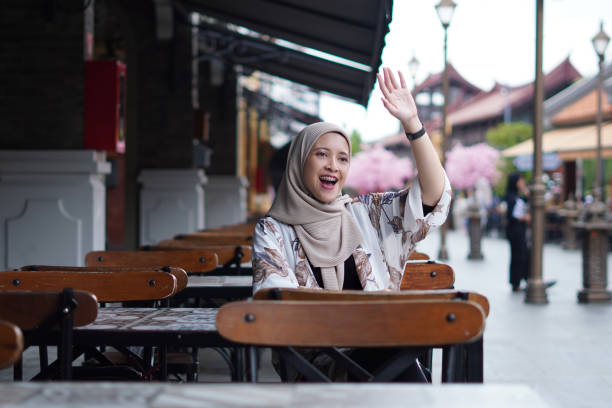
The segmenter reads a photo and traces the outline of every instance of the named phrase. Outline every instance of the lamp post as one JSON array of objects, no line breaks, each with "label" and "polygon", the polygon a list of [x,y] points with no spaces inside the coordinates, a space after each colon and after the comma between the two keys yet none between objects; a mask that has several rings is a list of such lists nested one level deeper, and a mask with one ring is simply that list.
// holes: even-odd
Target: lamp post
[{"label": "lamp post", "polygon": [[602,220],[605,213],[605,206],[603,202],[604,197],[603,192],[603,182],[604,178],[602,162],[601,145],[602,110],[603,67],[605,52],[611,38],[603,31],[603,21],[600,25],[600,30],[592,39],[592,43],[595,51],[598,57],[598,64],[599,66],[597,88],[597,112],[596,117],[597,139],[597,155],[596,162],[597,166],[595,194],[594,195],[595,201],[598,205],[597,212],[592,214],[599,220]]},{"label": "lamp post", "polygon": [[578,303],[612,303],[612,293],[607,290],[607,270],[608,236],[612,226],[606,219],[606,207],[603,201],[603,188],[602,184],[604,179],[601,152],[601,130],[602,114],[601,110],[603,81],[603,64],[605,52],[610,39],[603,29],[603,22],[600,27],[600,31],[592,40],[595,51],[599,59],[599,66],[597,90],[598,102],[596,121],[597,133],[597,164],[596,184],[594,191],[594,200],[587,210],[587,221],[575,223],[576,228],[582,232],[583,284],[583,289],[578,292]]},{"label": "lamp post", "polygon": [[409,60],[408,64],[413,84],[413,96],[416,97],[415,93],[416,89],[416,75],[418,71],[420,64],[419,60],[416,57],[413,52],[413,57]]},{"label": "lamp post", "polygon": [[532,225],[532,248],[529,273],[526,291],[525,303],[544,304],[548,303],[545,284],[542,278],[542,263],[544,224],[544,196],[545,188],[542,178],[542,109],[544,92],[543,85],[542,59],[543,55],[543,6],[544,0],[536,0],[536,30],[535,83],[533,120],[534,124],[533,129],[534,152],[533,161],[533,180],[531,186],[531,197],[530,201]]},{"label": "lamp post", "polygon": [[[456,3],[452,0],[442,0],[435,6],[440,21],[444,30],[444,58],[443,81],[443,91],[444,101],[442,111],[441,152],[441,160],[443,167],[445,164],[445,156],[447,137],[447,115],[449,92],[449,83],[447,61],[447,30],[450,24],[456,5]],[[448,260],[448,254],[446,246],[446,227],[447,221],[441,226],[441,237],[440,248],[438,258],[442,260]]]}]

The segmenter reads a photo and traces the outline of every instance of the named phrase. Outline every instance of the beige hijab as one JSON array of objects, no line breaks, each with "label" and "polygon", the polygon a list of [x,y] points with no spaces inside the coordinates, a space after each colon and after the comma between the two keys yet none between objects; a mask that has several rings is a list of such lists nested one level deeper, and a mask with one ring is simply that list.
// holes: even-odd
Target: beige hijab
[{"label": "beige hijab", "polygon": [[305,185],[303,177],[304,165],[313,146],[320,136],[333,131],[341,135],[347,140],[350,155],[351,141],[341,127],[330,123],[320,122],[305,127],[292,142],[289,151],[286,169],[277,194],[268,215],[282,222],[293,226],[306,255],[313,267],[321,267],[324,289],[341,290],[343,286],[344,274],[344,262],[362,241],[361,232],[344,205],[352,199],[347,195],[338,196],[332,203],[321,203],[312,196]]}]

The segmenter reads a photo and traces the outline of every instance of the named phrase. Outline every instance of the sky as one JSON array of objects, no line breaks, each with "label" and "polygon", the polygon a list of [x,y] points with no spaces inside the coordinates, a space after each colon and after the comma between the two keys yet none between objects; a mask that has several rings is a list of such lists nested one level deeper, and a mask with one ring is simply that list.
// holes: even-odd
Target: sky
[{"label": "sky", "polygon": [[[535,14],[536,0],[455,0],[457,6],[448,31],[447,58],[463,77],[483,90],[490,90],[496,82],[512,86],[520,85],[534,81],[535,75]],[[599,31],[600,22],[604,22],[604,31],[612,38],[612,0],[544,0],[544,13],[543,69],[545,74],[569,56],[571,62],[583,76],[593,76],[598,72],[597,58],[591,42],[592,37]],[[414,53],[420,64],[415,83],[423,82],[429,74],[441,72],[443,68],[443,30],[434,7],[440,0],[394,0],[393,16],[382,57],[383,66],[402,71],[412,87],[408,64]],[[380,92],[376,83],[370,98],[367,110],[359,105],[329,94],[322,94],[320,101],[320,115],[323,120],[337,123],[349,131],[356,129],[360,132],[364,141],[374,141],[398,132],[398,122],[388,114],[382,105]],[[608,45],[605,61],[609,63],[612,58],[612,45]]]}]

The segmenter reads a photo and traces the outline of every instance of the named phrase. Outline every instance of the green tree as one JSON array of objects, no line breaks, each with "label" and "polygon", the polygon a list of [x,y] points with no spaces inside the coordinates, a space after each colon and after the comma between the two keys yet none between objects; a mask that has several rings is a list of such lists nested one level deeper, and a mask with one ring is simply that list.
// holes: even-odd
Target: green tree
[{"label": "green tree", "polygon": [[485,137],[487,141],[490,145],[499,149],[504,149],[522,142],[532,137],[532,125],[524,122],[514,122],[510,123],[501,123],[487,131]]},{"label": "green tree", "polygon": [[358,130],[354,129],[351,133],[350,137],[352,148],[352,155],[354,155],[362,151],[361,146],[362,140],[360,132]]},{"label": "green tree", "polygon": [[[508,148],[531,138],[532,136],[532,125],[524,122],[513,122],[509,123],[501,123],[496,126],[489,129],[486,133],[485,137],[487,142],[492,146],[501,150]],[[502,174],[498,182],[494,187],[494,192],[501,197],[505,194],[507,178],[508,174],[516,170],[511,158],[504,158],[500,162],[498,168]]]}]

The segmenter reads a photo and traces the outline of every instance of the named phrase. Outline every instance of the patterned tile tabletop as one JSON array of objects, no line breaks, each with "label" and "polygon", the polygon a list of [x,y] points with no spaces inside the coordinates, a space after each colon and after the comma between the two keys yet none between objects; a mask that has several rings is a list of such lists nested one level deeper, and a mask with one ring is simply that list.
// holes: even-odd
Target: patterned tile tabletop
[{"label": "patterned tile tabletop", "polygon": [[111,307],[99,309],[96,321],[86,326],[74,329],[78,330],[112,330],[149,331],[153,330],[168,331],[207,331],[216,332],[216,327],[215,322],[218,309],[214,308],[132,308]]},{"label": "patterned tile tabletop", "polygon": [[188,287],[238,287],[240,286],[251,287],[253,281],[251,276],[199,276],[195,275],[193,276],[189,276],[188,281]]}]

